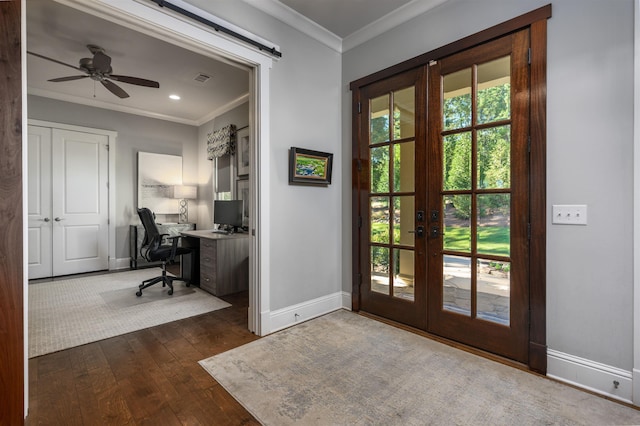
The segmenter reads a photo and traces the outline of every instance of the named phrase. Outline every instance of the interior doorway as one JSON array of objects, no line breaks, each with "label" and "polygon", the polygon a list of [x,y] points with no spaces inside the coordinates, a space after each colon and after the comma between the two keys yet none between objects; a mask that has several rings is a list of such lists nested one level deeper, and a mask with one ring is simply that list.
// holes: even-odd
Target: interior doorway
[{"label": "interior doorway", "polygon": [[268,83],[272,60],[267,53],[262,53],[255,49],[237,44],[217,35],[213,30],[208,31],[176,17],[159,8],[154,8],[134,2],[114,5],[99,1],[89,4],[81,1],[69,0],[65,4],[91,14],[148,34],[155,37],[213,58],[226,58],[244,64],[250,71],[249,117],[252,145],[250,155],[251,172],[250,201],[250,230],[251,234],[249,272],[250,281],[249,290],[250,305],[249,314],[249,329],[260,335],[268,333],[268,322],[262,320],[260,313],[268,311],[266,304],[268,300],[268,275],[263,272],[269,268],[260,259],[261,254],[268,245],[268,233],[260,228],[261,212],[268,197],[268,186],[262,182],[258,172],[261,168],[262,152],[268,152],[269,142],[268,127],[260,123],[268,123],[269,117],[268,108],[269,98]]}]

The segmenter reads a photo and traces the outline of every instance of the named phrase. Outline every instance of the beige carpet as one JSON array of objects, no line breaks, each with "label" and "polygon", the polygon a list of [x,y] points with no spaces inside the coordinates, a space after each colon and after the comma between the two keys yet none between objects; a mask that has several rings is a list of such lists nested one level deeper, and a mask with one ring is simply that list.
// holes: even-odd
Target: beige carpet
[{"label": "beige carpet", "polygon": [[151,268],[93,276],[89,276],[58,281],[29,284],[29,358],[104,339],[145,328],[205,313],[230,306],[231,305],[196,287],[186,287],[182,281],[174,283],[174,294],[170,297],[160,283],[144,290],[142,297],[136,297],[135,293],[142,280],[157,276],[161,273],[160,268]]},{"label": "beige carpet", "polygon": [[514,425],[579,424],[602,425],[640,424],[640,412],[622,405],[535,375],[464,352],[411,333],[347,311],[337,311],[199,362],[203,367],[264,425]]}]

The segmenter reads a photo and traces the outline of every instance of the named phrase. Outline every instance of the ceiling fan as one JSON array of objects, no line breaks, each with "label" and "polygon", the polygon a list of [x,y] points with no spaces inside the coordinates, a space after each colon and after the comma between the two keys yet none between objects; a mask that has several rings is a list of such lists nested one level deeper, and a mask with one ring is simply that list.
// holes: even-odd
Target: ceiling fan
[{"label": "ceiling fan", "polygon": [[88,78],[101,83],[109,91],[120,98],[128,98],[129,94],[111,80],[141,86],[155,88],[159,88],[159,83],[155,81],[135,77],[112,74],[111,59],[105,52],[104,49],[96,45],[90,44],[87,47],[93,55],[93,57],[80,59],[79,66],[74,66],[31,51],[27,51],[28,54],[66,66],[85,73],[84,75],[79,75],[55,78],[47,81],[54,82],[62,82]]}]

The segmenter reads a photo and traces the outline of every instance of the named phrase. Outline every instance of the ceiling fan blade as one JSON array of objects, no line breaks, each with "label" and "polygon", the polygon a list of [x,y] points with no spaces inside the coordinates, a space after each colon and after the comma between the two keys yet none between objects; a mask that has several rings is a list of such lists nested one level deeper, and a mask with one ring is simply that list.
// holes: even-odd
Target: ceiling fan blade
[{"label": "ceiling fan blade", "polygon": [[34,52],[28,51],[27,52],[27,53],[40,58],[62,65],[72,68],[79,71],[85,72],[85,70],[76,66],[71,65],[48,57]]},{"label": "ceiling fan blade", "polygon": [[117,85],[114,83],[110,81],[105,79],[100,81],[104,87],[114,94],[115,95],[121,98],[128,98],[129,94]]},{"label": "ceiling fan blade", "polygon": [[101,51],[97,51],[93,57],[93,65],[97,71],[102,73],[106,73],[110,72],[111,68],[111,57],[110,57]]},{"label": "ceiling fan blade", "polygon": [[48,80],[50,82],[62,82],[76,80],[90,77],[87,75],[83,75],[81,76],[72,76],[56,78]]},{"label": "ceiling fan blade", "polygon": [[142,86],[155,88],[159,88],[159,83],[155,81],[134,77],[110,74],[108,78],[124,83],[132,84]]}]

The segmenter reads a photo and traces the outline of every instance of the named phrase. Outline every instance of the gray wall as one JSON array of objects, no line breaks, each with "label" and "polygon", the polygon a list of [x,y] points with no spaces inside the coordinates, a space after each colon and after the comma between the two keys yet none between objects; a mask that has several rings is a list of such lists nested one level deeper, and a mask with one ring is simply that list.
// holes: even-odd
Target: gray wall
[{"label": "gray wall", "polygon": [[[279,45],[283,57],[275,62],[271,71],[270,98],[270,134],[271,152],[267,153],[271,175],[259,177],[269,181],[270,223],[261,224],[269,227],[271,236],[270,255],[270,307],[271,311],[341,291],[342,208],[340,198],[342,184],[341,157],[341,55],[335,51],[281,22],[241,1],[211,2],[207,0],[189,0],[190,3]],[[333,183],[328,187],[304,187],[288,185],[288,150],[293,146],[335,153]]]},{"label": "gray wall", "polygon": [[[549,348],[630,371],[632,367],[633,273],[632,269],[633,135],[633,0],[555,0],[553,4],[553,16],[548,22],[548,45],[547,222],[547,341]],[[345,237],[343,241],[343,290],[350,290],[350,198],[349,163],[351,131],[349,82],[459,39],[547,4],[549,0],[452,0],[343,54],[342,97],[343,143],[343,226]],[[589,224],[585,227],[552,225],[550,212],[552,204],[587,204]]]},{"label": "gray wall", "polygon": [[[183,156],[183,183],[190,184],[197,182],[197,147],[198,127],[180,124],[134,115],[29,95],[27,107],[28,118],[113,131],[118,132],[116,147],[116,259],[128,259],[129,255],[128,235],[130,223],[139,222],[136,214],[137,196],[136,188],[137,182],[137,155],[139,151]],[[190,211],[190,220],[196,219]]]},{"label": "gray wall", "polygon": [[[198,134],[198,144],[199,180],[198,217],[197,225],[199,229],[205,229],[212,228],[213,222],[213,201],[214,197],[213,170],[215,162],[206,159],[206,153],[207,135],[213,131],[230,124],[234,124],[238,130],[249,125],[249,101],[213,119],[199,127]],[[227,171],[233,175],[232,186],[235,187],[235,168]],[[230,164],[235,165],[235,155],[230,160]]]}]

